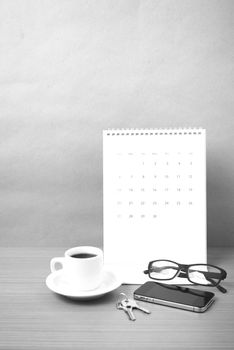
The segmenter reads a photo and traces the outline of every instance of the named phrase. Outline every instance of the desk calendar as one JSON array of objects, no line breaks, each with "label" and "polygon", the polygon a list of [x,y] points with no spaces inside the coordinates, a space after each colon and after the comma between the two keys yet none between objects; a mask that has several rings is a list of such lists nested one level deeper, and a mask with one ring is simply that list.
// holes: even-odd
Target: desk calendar
[{"label": "desk calendar", "polygon": [[[207,259],[206,234],[206,137],[204,129],[130,130],[104,130],[103,135],[103,202],[104,224],[104,252],[105,264],[121,275],[125,283],[143,283],[146,278],[143,273],[147,266],[149,261],[163,258],[185,263],[206,263]],[[181,282],[181,278],[174,282]]]}]

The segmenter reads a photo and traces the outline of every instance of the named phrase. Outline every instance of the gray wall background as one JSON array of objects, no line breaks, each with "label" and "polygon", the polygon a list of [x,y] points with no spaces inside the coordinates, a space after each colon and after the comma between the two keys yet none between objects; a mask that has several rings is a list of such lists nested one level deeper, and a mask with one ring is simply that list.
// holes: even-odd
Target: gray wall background
[{"label": "gray wall background", "polygon": [[234,59],[234,0],[105,0],[16,1],[0,0],[0,216],[0,245],[5,246],[71,246],[81,244],[102,245],[102,132],[103,128],[201,126],[207,129],[208,240],[209,245],[234,245],[234,151],[234,123],[233,119],[234,103]]}]

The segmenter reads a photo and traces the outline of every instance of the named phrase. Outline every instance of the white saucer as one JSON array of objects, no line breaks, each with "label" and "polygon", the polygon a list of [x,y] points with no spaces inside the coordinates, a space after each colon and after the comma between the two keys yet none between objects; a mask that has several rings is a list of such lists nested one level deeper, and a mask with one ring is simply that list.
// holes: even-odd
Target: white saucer
[{"label": "white saucer", "polygon": [[67,280],[65,280],[61,269],[57,271],[52,273],[47,277],[46,282],[47,287],[54,292],[61,295],[74,299],[85,300],[97,298],[114,290],[118,288],[122,283],[113,272],[108,270],[104,270],[103,275],[103,279],[100,286],[93,290],[87,291],[83,291],[79,290],[79,288],[75,286],[70,284]]}]

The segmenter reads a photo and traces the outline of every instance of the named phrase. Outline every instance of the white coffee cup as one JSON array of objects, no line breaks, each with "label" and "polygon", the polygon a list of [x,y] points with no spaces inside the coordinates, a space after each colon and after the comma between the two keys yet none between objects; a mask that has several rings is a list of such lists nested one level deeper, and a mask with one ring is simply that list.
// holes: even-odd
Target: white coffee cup
[{"label": "white coffee cup", "polygon": [[50,264],[51,272],[57,271],[56,265],[58,264],[62,265],[62,270],[65,279],[69,281],[73,285],[77,287],[77,289],[85,291],[86,290],[92,290],[96,288],[100,285],[102,280],[103,266],[103,253],[101,249],[95,247],[87,246],[80,246],[78,247],[70,248],[65,252],[64,257],[58,257],[52,258]]}]

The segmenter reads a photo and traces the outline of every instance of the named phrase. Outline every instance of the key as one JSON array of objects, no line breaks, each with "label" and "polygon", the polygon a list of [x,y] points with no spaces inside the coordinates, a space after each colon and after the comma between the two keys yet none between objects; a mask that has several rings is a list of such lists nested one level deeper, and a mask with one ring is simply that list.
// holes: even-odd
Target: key
[{"label": "key", "polygon": [[130,307],[132,309],[137,309],[145,313],[149,314],[152,312],[147,309],[141,306],[133,299],[125,299],[123,300],[122,301],[122,305],[128,307]]},{"label": "key", "polygon": [[120,309],[125,311],[125,314],[126,312],[128,316],[131,321],[135,321],[136,319],[132,311],[132,310],[131,306],[124,306],[120,300],[116,305],[117,309]]}]

